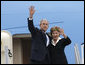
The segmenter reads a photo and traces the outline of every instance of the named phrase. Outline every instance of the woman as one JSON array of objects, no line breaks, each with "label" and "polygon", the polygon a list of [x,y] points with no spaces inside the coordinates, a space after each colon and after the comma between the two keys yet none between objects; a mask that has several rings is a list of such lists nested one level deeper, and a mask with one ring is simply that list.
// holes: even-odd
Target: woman
[{"label": "woman", "polygon": [[[49,49],[51,60],[51,64],[68,64],[64,51],[65,47],[69,44],[71,43],[71,41],[68,36],[67,37],[64,33],[64,30],[59,27],[53,27],[52,29],[51,27],[51,32],[52,40],[50,46],[49,44]],[[61,39],[59,36],[62,35],[64,38]]]}]

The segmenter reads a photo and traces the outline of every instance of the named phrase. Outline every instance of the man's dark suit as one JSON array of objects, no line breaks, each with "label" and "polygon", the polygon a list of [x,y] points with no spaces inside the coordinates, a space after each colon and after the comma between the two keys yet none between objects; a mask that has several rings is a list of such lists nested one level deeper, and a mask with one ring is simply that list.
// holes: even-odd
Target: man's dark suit
[{"label": "man's dark suit", "polygon": [[[31,33],[32,37],[32,42],[31,55],[31,60],[37,61],[41,61],[40,62],[44,60],[45,58],[46,60],[46,54],[48,57],[48,50],[46,46],[46,42],[47,42],[45,33],[41,30],[39,30],[39,29],[34,27],[33,22],[33,20],[29,20],[29,17],[28,19],[28,28]],[[48,58],[48,60],[49,60],[49,59]]]}]

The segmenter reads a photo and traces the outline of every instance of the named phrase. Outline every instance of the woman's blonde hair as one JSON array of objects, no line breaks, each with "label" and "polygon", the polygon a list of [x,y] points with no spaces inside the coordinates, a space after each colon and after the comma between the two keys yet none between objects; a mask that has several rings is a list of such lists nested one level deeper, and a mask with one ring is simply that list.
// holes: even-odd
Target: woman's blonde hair
[{"label": "woman's blonde hair", "polygon": [[59,31],[60,27],[54,26],[56,27],[52,27],[50,30],[52,36],[53,31],[56,31],[61,32]]}]

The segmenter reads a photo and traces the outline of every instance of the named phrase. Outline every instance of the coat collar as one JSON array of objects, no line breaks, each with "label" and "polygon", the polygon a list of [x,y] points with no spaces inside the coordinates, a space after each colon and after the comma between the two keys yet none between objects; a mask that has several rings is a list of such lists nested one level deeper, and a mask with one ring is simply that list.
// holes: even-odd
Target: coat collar
[{"label": "coat collar", "polygon": [[55,44],[53,38],[52,41],[52,45],[55,46],[56,46],[56,44],[60,41],[58,40],[62,40],[61,39],[59,36]]}]

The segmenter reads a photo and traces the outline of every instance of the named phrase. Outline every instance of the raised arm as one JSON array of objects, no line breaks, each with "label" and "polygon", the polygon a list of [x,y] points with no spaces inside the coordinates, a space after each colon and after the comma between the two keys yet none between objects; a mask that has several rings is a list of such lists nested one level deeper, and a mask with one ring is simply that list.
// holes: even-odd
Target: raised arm
[{"label": "raised arm", "polygon": [[63,45],[65,46],[71,43],[71,41],[69,37],[65,34],[63,29],[59,28],[60,34],[61,35],[64,37],[63,40],[64,44]]},{"label": "raised arm", "polygon": [[61,34],[66,40],[67,36],[64,32],[64,30],[59,27],[58,27],[60,32],[60,36]]},{"label": "raised arm", "polygon": [[33,16],[35,12],[34,6],[31,6],[29,9],[29,14],[30,14],[29,18],[33,18]]},{"label": "raised arm", "polygon": [[33,16],[35,12],[34,7],[35,6],[31,6],[29,9],[29,13],[28,22],[28,27],[29,31],[33,34],[36,32],[36,28],[34,27],[33,20]]}]

